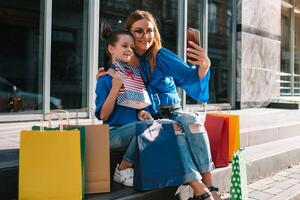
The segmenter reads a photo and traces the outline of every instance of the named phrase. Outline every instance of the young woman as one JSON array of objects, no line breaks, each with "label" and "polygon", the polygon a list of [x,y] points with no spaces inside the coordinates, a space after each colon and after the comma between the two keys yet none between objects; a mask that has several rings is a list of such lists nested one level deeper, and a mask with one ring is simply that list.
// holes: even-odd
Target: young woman
[{"label": "young woman", "polygon": [[143,120],[152,119],[151,115],[147,112],[143,110],[139,111],[135,109],[118,105],[117,106],[116,101],[119,91],[123,84],[121,76],[116,71],[114,68],[119,65],[127,65],[133,54],[132,48],[133,44],[133,39],[131,33],[125,30],[117,31],[112,31],[108,25],[105,25],[101,34],[102,38],[106,41],[106,52],[110,58],[111,65],[106,67],[107,69],[107,73],[98,79],[96,89],[96,107],[95,114],[97,118],[102,120],[110,125],[110,149],[127,149],[120,164],[116,167],[113,180],[127,186],[133,186],[133,168],[132,168],[136,146],[135,133],[137,123],[151,123],[144,121],[138,121]]},{"label": "young woman", "polygon": [[186,64],[175,54],[165,48],[162,48],[160,36],[155,19],[150,12],[140,10],[136,10],[126,19],[125,28],[132,33],[134,40],[134,51],[138,59],[134,56],[131,62],[140,66],[142,76],[151,100],[152,105],[148,110],[151,114],[157,118],[169,118],[178,122],[177,130],[183,130],[184,134],[178,135],[178,142],[181,148],[181,153],[182,159],[185,163],[185,171],[194,171],[195,167],[202,176],[202,181],[196,176],[186,177],[194,191],[195,199],[220,199],[216,193],[217,188],[213,187],[210,172],[214,167],[211,158],[208,138],[204,126],[197,121],[195,115],[188,114],[183,112],[180,106],[180,99],[175,87],[180,87],[186,91],[188,95],[199,101],[208,101],[208,86],[210,74],[209,68],[210,66],[210,61],[203,49],[191,42],[190,43],[194,48],[188,48],[189,62],[196,66],[191,67]]}]

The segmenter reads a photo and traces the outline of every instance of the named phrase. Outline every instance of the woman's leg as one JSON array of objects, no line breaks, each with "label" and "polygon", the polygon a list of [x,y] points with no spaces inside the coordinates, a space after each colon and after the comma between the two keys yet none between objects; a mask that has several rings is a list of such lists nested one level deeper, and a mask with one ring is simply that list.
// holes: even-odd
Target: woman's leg
[{"label": "woman's leg", "polygon": [[[203,195],[209,196],[210,194],[208,188],[203,184],[201,180],[201,176],[196,167],[194,164],[189,147],[188,146],[186,135],[182,132],[183,130],[175,123],[173,125],[176,136],[179,149],[179,152],[184,172],[184,178],[183,176],[184,183],[188,183],[192,188],[194,192],[194,196],[197,197]],[[212,199],[214,198],[208,197],[204,199]]]},{"label": "woman's leg", "polygon": [[213,198],[216,200],[221,200],[221,199],[217,192],[218,190],[218,188],[215,188],[212,183],[212,179],[211,172],[207,172],[205,173],[201,173],[202,177],[202,179],[203,183],[207,186],[212,194]]},{"label": "woman's leg", "polygon": [[185,133],[187,138],[187,142],[194,162],[198,170],[201,174],[203,183],[210,189],[215,199],[218,200],[221,199],[217,193],[217,189],[213,187],[211,174],[210,172],[214,167],[211,159],[209,142],[207,134],[205,130],[204,126],[199,123],[195,115],[191,114],[184,113],[179,111],[178,113],[174,112],[170,114],[172,118],[179,123]]},{"label": "woman's leg", "polygon": [[203,125],[198,122],[196,116],[192,114],[183,113],[174,119],[179,123],[187,137],[187,142],[194,162],[198,170],[201,174],[204,173],[209,172],[214,169],[214,167],[211,156],[210,150],[210,146],[207,134]]},{"label": "woman's leg", "polygon": [[[194,161],[197,168],[201,174],[202,176],[202,180],[203,182],[208,188],[213,189],[212,179],[210,171],[214,168],[214,166],[211,158],[209,141],[208,138],[207,134],[203,125],[198,122],[197,121],[197,117],[192,114],[183,113],[176,118],[176,120],[182,127],[187,137],[187,141]],[[219,199],[221,198],[217,195],[216,191],[211,191],[215,199]]]},{"label": "woman's leg", "polygon": [[201,199],[210,200],[215,200],[214,197],[212,197],[207,187],[203,184],[201,180],[198,180],[194,181],[189,184],[192,188],[194,192],[194,198],[191,199],[197,199],[198,196],[198,198],[200,197],[204,197]]}]

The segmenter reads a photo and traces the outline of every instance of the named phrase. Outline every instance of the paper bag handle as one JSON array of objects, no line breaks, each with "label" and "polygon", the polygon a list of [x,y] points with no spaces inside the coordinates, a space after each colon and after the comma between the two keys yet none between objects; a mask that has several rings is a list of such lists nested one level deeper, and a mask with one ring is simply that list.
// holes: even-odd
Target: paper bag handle
[{"label": "paper bag handle", "polygon": [[83,108],[76,110],[76,114],[75,125],[78,125],[79,123],[79,112],[82,111],[88,111],[90,113],[91,117],[91,124],[95,124],[95,118],[94,114],[95,112],[93,108],[89,107],[90,108]]},{"label": "paper bag handle", "polygon": [[70,118],[69,113],[68,111],[59,109],[55,109],[57,110],[53,110],[50,112],[49,121],[49,125],[50,129],[52,126],[51,122],[52,118],[52,115],[53,113],[58,115],[58,118],[59,116],[61,126],[63,126],[63,118],[60,117],[60,113],[65,113],[66,115],[66,119],[65,117],[66,121],[66,125],[69,125]]},{"label": "paper bag handle", "polygon": [[[51,114],[53,113],[44,113],[41,115],[40,124],[40,131],[44,131],[44,122],[46,118],[46,115],[49,115],[49,128],[51,128]],[[62,119],[60,115],[58,115],[59,125],[60,131],[63,131],[63,126]]]},{"label": "paper bag handle", "polygon": [[[228,105],[226,104],[215,104],[217,114],[222,114],[223,110],[224,111],[222,107],[224,106],[222,105]],[[208,108],[207,103],[202,103],[202,105],[204,113],[207,113],[208,112],[207,108],[207,106]],[[228,116],[230,113],[231,105],[229,105],[229,109],[227,111]]]}]

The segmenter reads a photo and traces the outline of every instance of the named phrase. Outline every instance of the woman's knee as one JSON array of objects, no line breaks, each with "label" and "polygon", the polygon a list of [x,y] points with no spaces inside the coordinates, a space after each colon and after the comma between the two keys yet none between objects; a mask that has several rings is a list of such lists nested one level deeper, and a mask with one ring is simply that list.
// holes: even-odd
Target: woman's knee
[{"label": "woman's knee", "polygon": [[180,123],[181,124],[190,124],[198,121],[197,118],[197,116],[195,114],[191,113],[185,113],[183,114],[176,119],[176,121]]}]

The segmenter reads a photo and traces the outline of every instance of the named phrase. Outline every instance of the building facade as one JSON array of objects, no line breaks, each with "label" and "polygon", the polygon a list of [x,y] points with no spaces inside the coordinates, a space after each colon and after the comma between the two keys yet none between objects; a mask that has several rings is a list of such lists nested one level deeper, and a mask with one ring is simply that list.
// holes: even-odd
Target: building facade
[{"label": "building facade", "polygon": [[[102,21],[110,23],[113,28],[123,28],[127,16],[136,9],[148,10],[156,17],[164,46],[176,53],[183,58],[185,57],[186,37],[185,31],[189,26],[201,30],[201,46],[206,49],[212,62],[210,86],[210,98],[208,103],[230,103],[233,108],[264,107],[275,99],[282,97],[292,97],[300,95],[300,40],[300,0],[162,0],[30,0],[26,1],[16,0],[0,0],[0,122],[39,119],[41,113],[48,112],[52,109],[65,109],[71,111],[84,107],[94,107],[96,81],[95,76],[98,66],[103,66],[105,62],[104,51],[104,44],[99,38],[99,26]],[[187,106],[201,103],[194,100],[182,93],[183,104]]]}]

